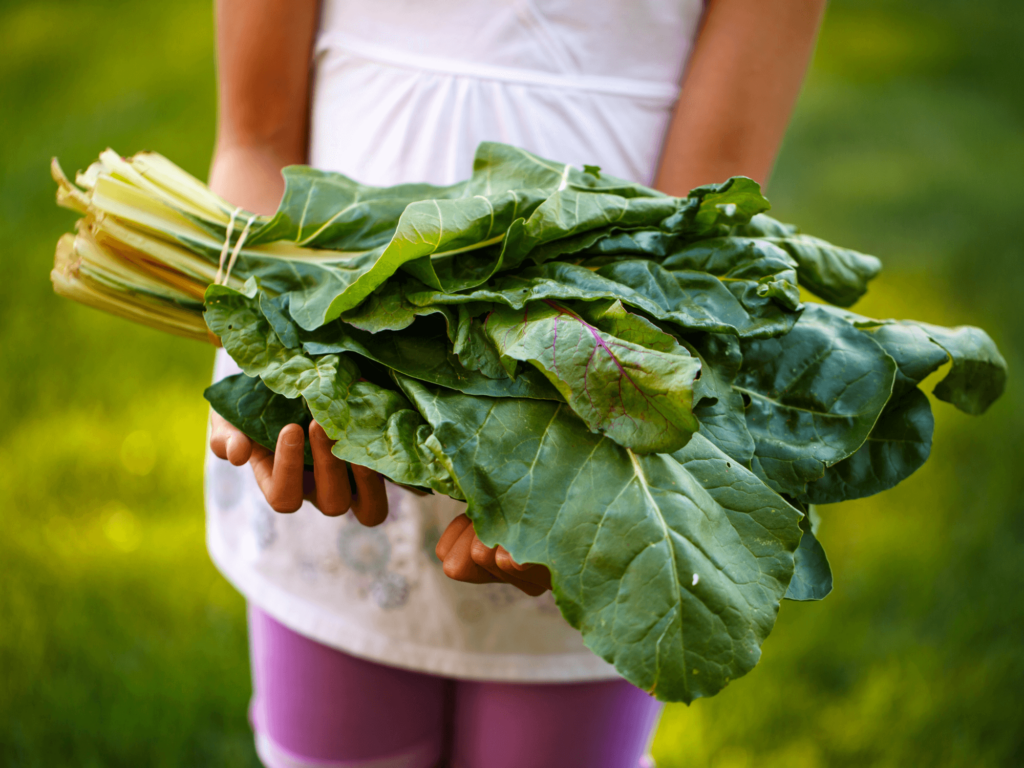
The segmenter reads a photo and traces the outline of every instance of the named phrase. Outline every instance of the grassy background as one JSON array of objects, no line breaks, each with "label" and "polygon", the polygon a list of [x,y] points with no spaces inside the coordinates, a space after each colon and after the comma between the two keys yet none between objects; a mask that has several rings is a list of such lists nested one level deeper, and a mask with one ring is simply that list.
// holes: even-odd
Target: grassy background
[{"label": "grassy background", "polygon": [[[1024,764],[1024,544],[1021,371],[1024,281],[1019,227],[1024,198],[1024,95],[1018,83],[1024,31],[1024,5],[1015,0],[960,1],[834,0],[812,71],[769,192],[777,214],[815,234],[882,256],[887,268],[859,309],[866,314],[981,325],[992,333],[1011,364],[1011,390],[985,417],[972,419],[937,403],[937,443],[930,463],[906,483],[883,496],[824,510],[821,537],[833,562],[837,590],[822,604],[785,604],[760,666],[714,699],[668,709],[654,747],[663,768],[775,766],[995,766]],[[54,243],[73,218],[54,207],[45,163],[56,153],[69,171],[85,166],[107,144],[125,153],[156,148],[199,176],[205,175],[212,145],[214,109],[211,15],[208,2],[141,3],[6,0],[0,7],[0,466],[0,763],[6,766],[257,766],[245,717],[249,680],[242,601],[209,564],[204,547],[200,473],[206,409],[199,394],[210,376],[211,351],[54,298],[47,277]]]}]

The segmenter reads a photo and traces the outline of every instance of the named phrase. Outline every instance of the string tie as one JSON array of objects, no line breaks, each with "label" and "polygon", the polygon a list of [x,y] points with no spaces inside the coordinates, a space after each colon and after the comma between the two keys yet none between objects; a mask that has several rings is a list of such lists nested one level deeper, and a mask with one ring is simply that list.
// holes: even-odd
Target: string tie
[{"label": "string tie", "polygon": [[213,282],[217,285],[221,284],[225,262],[227,256],[230,248],[230,241],[237,215],[241,209],[236,207],[232,212],[226,229],[225,238],[220,254],[218,268],[215,278]]},{"label": "string tie", "polygon": [[238,240],[235,245],[230,257],[224,277],[223,284],[227,284],[229,277],[238,257],[249,234],[253,221],[257,218],[257,214],[253,214],[247,221]]}]

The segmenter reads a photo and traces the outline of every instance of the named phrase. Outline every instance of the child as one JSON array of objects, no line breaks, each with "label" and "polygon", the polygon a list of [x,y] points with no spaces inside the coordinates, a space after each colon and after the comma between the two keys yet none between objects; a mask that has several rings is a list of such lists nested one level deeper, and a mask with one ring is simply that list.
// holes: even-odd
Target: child
[{"label": "child", "polygon": [[[374,186],[419,181],[446,185],[469,176],[475,145],[484,140],[507,142],[554,160],[599,165],[610,174],[654,185],[672,195],[740,173],[763,181],[769,173],[813,47],[825,0],[445,0],[441,2],[324,0],[217,0],[220,123],[210,185],[227,199],[253,212],[272,213],[282,194],[281,166],[298,162],[337,171]],[[303,473],[301,426],[285,428],[272,454],[212,414],[208,475],[208,544],[215,563],[249,600],[254,694],[251,714],[261,760],[269,767],[422,768],[448,764],[462,768],[630,768],[652,764],[645,755],[660,709],[656,701],[619,678],[611,666],[587,650],[552,602],[546,568],[514,563],[506,552],[482,545],[458,502],[443,496],[419,496],[354,465],[355,489],[318,424],[309,429],[316,470]],[[238,371],[221,351],[215,368],[218,377]]]}]

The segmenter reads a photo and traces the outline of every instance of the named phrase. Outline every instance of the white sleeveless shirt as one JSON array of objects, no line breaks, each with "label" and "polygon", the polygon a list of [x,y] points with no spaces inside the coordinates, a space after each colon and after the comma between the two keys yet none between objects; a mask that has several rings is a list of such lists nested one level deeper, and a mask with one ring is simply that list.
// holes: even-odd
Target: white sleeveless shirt
[{"label": "white sleeveless shirt", "polygon": [[[325,0],[315,52],[309,163],[377,186],[417,181],[448,185],[470,175],[475,147],[484,140],[513,144],[554,160],[597,165],[613,175],[650,184],[656,172],[664,136],[703,8],[702,0],[355,0]],[[466,585],[446,578],[433,551],[442,530],[466,505],[443,496],[419,497],[388,483],[389,517],[379,528],[364,528],[350,515],[327,519],[307,503],[294,515],[275,514],[264,501],[247,466],[236,468],[207,454],[207,539],[211,556],[222,573],[252,602],[290,628],[329,646],[385,664],[458,678],[522,681],[564,681],[614,678],[614,669],[584,647],[580,635],[561,618],[550,593],[534,599],[507,585]],[[218,352],[215,379],[239,371],[222,350]]]}]

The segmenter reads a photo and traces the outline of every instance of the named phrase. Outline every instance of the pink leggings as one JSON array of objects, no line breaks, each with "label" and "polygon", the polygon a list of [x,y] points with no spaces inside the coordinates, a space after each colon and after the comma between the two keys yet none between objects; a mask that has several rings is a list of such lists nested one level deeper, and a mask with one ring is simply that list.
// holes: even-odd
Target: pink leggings
[{"label": "pink leggings", "polygon": [[559,684],[518,684],[453,680],[371,663],[332,649],[289,630],[252,605],[249,614],[254,689],[251,714],[259,756],[267,768],[605,768],[641,768],[654,765],[644,755],[660,713],[660,703],[622,680]]}]

